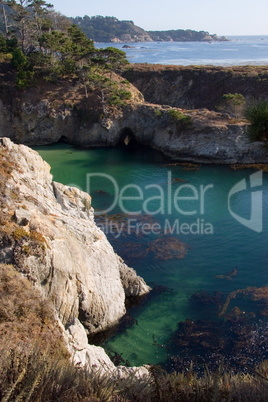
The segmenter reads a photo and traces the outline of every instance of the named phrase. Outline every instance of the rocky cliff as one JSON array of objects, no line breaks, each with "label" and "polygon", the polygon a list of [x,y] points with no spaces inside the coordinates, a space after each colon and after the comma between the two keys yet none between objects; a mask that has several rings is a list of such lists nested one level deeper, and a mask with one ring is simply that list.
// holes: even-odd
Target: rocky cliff
[{"label": "rocky cliff", "polygon": [[142,92],[146,101],[151,103],[191,109],[205,108],[215,110],[220,104],[222,100],[222,95],[230,93],[240,93],[249,101],[253,98],[258,99],[262,98],[268,100],[268,66],[237,66],[227,67],[205,66],[175,66],[140,64],[132,64],[131,67],[126,69],[123,74],[132,84]]},{"label": "rocky cliff", "polygon": [[[100,94],[93,92],[86,98],[82,87],[75,83],[48,84],[19,93],[13,88],[2,84],[2,97],[0,101],[0,132],[15,142],[30,145],[52,144],[61,141],[84,147],[113,146],[122,142],[126,139],[148,145],[177,160],[197,161],[207,163],[267,163],[268,155],[261,142],[250,142],[247,133],[248,123],[229,114],[213,110],[219,104],[223,94],[241,92],[248,101],[252,96],[265,98],[267,93],[268,72],[266,67],[252,68],[234,68],[235,74],[233,70],[213,67],[191,68],[160,66],[132,66],[130,70],[125,71],[124,75],[140,88],[142,93],[131,84],[126,84],[132,95],[132,99],[125,102],[125,106],[115,109],[102,105]],[[183,116],[188,116],[190,124],[186,125],[182,124]]]},{"label": "rocky cliff", "polygon": [[[84,147],[113,146],[123,142],[127,137],[127,143],[138,143],[150,146],[175,160],[182,160],[206,163],[220,163],[224,164],[241,163],[268,163],[268,153],[264,150],[262,142],[250,142],[247,133],[247,123],[234,121],[227,114],[211,111],[207,109],[197,110],[189,110],[139,102],[129,102],[117,116],[109,116],[103,117],[98,121],[86,121],[81,124],[81,120],[77,118],[76,112],[60,106],[57,110],[49,100],[45,99],[35,103],[27,102],[21,104],[21,108],[17,115],[10,114],[0,101],[1,131],[15,142],[24,143],[28,145],[38,145],[55,143],[62,140],[72,144]],[[181,124],[180,119],[174,119],[172,111],[178,112],[185,116],[189,116],[192,123],[188,128]]]},{"label": "rocky cliff", "polygon": [[[1,192],[0,263],[13,264],[15,268],[42,292],[45,297],[52,301],[61,324],[67,330],[66,335],[70,349],[75,352],[76,359],[91,365],[90,360],[103,360],[111,368],[112,364],[101,348],[90,347],[87,343],[87,334],[93,334],[115,325],[125,313],[125,304],[126,296],[141,296],[148,293],[150,289],[134,270],[126,266],[121,258],[115,254],[104,233],[95,226],[90,195],[75,188],[71,188],[52,181],[49,165],[35,152],[23,145],[16,145],[6,138],[1,138],[0,143],[1,171]],[[77,350],[81,351],[77,357]]]}]

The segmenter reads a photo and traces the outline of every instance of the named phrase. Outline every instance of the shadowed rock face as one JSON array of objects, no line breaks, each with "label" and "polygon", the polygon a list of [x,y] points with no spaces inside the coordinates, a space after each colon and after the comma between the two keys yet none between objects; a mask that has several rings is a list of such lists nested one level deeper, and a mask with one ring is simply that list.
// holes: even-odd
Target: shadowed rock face
[{"label": "shadowed rock face", "polygon": [[[113,146],[121,143],[130,148],[145,145],[149,146],[176,160],[195,161],[203,163],[221,163],[225,164],[246,163],[268,163],[268,155],[261,142],[249,142],[247,134],[247,123],[238,121],[227,114],[214,111],[225,93],[241,92],[248,101],[252,96],[267,98],[268,73],[266,67],[236,67],[232,69],[213,67],[191,68],[171,66],[149,66],[139,65],[124,73],[142,92],[129,83],[127,87],[133,97],[123,108],[115,109],[101,104],[98,93],[92,92],[87,99],[79,85],[69,83],[37,89],[31,89],[19,94],[14,88],[3,88],[3,95],[0,101],[0,131],[15,142],[30,145],[44,145],[62,141],[83,147]],[[187,117],[189,123],[187,126],[179,120],[174,119],[174,113]]]},{"label": "shadowed rock face", "polygon": [[38,145],[55,143],[62,139],[63,132],[65,142],[83,147],[112,146],[119,144],[123,141],[125,146],[130,146],[140,144],[147,145],[162,152],[167,156],[176,160],[195,161],[203,163],[221,163],[225,164],[244,163],[268,163],[268,155],[260,142],[251,143],[247,138],[247,123],[237,123],[233,124],[229,117],[224,114],[206,110],[191,110],[182,112],[191,117],[192,123],[191,127],[186,129],[172,119],[170,112],[173,108],[139,102],[130,102],[122,111],[120,115],[103,119],[98,122],[89,121],[81,126],[74,112],[70,112],[54,109],[52,103],[47,101],[45,106],[41,100],[39,103],[28,105],[27,113],[24,106],[20,112],[20,120],[15,124],[10,124],[13,118],[7,108],[0,104],[0,127],[5,134],[15,141],[29,145]]},{"label": "shadowed rock face", "polygon": [[[67,187],[59,183],[52,182],[49,165],[35,152],[22,145],[15,145],[8,139],[2,139],[0,148],[5,161],[12,161],[14,167],[7,178],[5,196],[4,220],[5,224],[1,228],[1,245],[0,258],[1,262],[11,263],[32,282],[39,287],[53,302],[61,322],[65,325],[69,325],[75,318],[79,318],[89,333],[95,333],[115,324],[125,314],[125,296],[140,296],[148,292],[149,288],[142,279],[117,256],[101,230],[95,225],[91,205],[91,196],[75,188]],[[10,196],[12,190],[16,188],[17,192]]]},{"label": "shadowed rock face", "polygon": [[162,152],[167,156],[177,160],[194,161],[204,163],[221,163],[225,164],[244,163],[268,163],[268,154],[263,148],[262,143],[258,142],[252,143],[247,139],[247,123],[233,123],[227,115],[207,110],[187,110],[175,109],[191,118],[191,127],[185,128],[171,118],[171,107],[132,101],[128,103],[118,115],[103,118],[97,121],[90,119],[82,124],[74,111],[66,110],[59,106],[57,110],[49,100],[43,101],[41,100],[35,103],[22,103],[20,107],[19,118],[10,110],[0,102],[0,129],[8,137],[14,141],[28,145],[40,145],[56,143],[64,138],[64,142],[84,147],[113,146],[122,143],[127,147],[146,145]]},{"label": "shadowed rock face", "polygon": [[123,72],[123,76],[142,92],[146,102],[190,109],[195,109],[206,108],[215,111],[222,101],[222,95],[229,93],[241,93],[249,102],[252,98],[259,99],[264,99],[268,100],[268,66],[236,66],[228,67],[206,66],[183,66],[138,64],[133,64]]}]

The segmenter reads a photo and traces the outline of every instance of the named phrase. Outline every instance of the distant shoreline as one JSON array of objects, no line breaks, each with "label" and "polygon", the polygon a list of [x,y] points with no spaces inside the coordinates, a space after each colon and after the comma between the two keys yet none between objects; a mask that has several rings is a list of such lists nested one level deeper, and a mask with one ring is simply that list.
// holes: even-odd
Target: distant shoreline
[{"label": "distant shoreline", "polygon": [[175,41],[186,42],[203,42],[226,41],[230,40],[224,36],[219,36],[215,34],[211,34],[206,31],[197,31],[189,29],[186,30],[182,29],[176,29],[160,31],[147,31],[140,27],[135,25],[133,21],[126,20],[121,21],[114,17],[93,16],[93,17],[86,16],[82,17],[69,18],[73,24],[77,24],[86,35],[95,42],[106,43],[128,43],[151,42],[157,41],[162,42],[171,42]]}]

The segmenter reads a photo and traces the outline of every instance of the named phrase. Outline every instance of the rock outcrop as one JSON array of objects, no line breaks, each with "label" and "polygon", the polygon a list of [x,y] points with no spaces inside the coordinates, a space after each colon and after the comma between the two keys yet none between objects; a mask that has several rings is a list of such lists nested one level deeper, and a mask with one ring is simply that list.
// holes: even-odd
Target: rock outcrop
[{"label": "rock outcrop", "polygon": [[[207,163],[231,164],[236,163],[268,163],[268,155],[261,142],[250,143],[247,134],[247,123],[225,113],[215,111],[209,106],[217,104],[223,93],[239,91],[239,85],[243,87],[245,99],[249,99],[254,95],[258,97],[265,93],[267,69],[261,67],[251,71],[243,68],[241,72],[220,68],[204,68],[148,67],[148,71],[144,66],[130,70],[126,75],[144,92],[147,103],[139,91],[130,85],[132,99],[123,107],[116,110],[103,111],[100,101],[96,107],[95,102],[97,95],[93,93],[87,99],[79,85],[68,85],[63,100],[59,97],[63,88],[59,86],[44,90],[40,93],[34,88],[10,100],[7,96],[0,101],[0,131],[15,142],[30,145],[42,145],[55,143],[62,140],[71,144],[84,147],[112,146],[132,140],[153,147],[173,159]],[[190,116],[192,123],[191,127],[186,127],[174,118],[174,112]],[[66,100],[70,98],[74,103],[72,107]],[[245,79],[243,71],[247,71]],[[154,103],[149,103],[150,98]]]},{"label": "rock outcrop", "polygon": [[148,31],[148,35],[149,34],[153,41],[161,41],[166,42],[166,41],[189,42],[198,41],[202,42],[225,41],[229,41],[228,37],[223,36],[219,37],[215,34],[210,34],[206,31],[200,31],[188,30],[176,29],[178,30],[156,31]]},{"label": "rock outcrop", "polygon": [[64,326],[70,326],[75,319],[79,319],[90,334],[104,330],[116,323],[125,313],[125,296],[141,296],[148,293],[150,289],[141,278],[137,276],[134,270],[126,266],[121,258],[115,254],[104,234],[94,223],[93,212],[91,205],[91,197],[82,191],[53,182],[49,166],[37,153],[23,145],[15,145],[9,139],[3,138],[0,149],[4,164],[12,163],[11,171],[5,185],[3,216],[4,226],[1,226],[1,236],[0,261],[12,264],[44,293],[53,303],[60,319]]},{"label": "rock outcrop", "polygon": [[264,99],[268,100],[268,66],[234,66],[230,67],[208,66],[183,66],[139,64],[133,64],[121,74],[143,93],[146,102],[163,105],[169,105],[173,107],[179,107],[187,109],[195,109],[206,108],[210,110],[215,110],[220,104],[222,100],[222,95],[230,93],[238,93],[243,95],[248,103],[253,99]]},{"label": "rock outcrop", "polygon": [[115,367],[102,348],[88,344],[87,335],[102,331],[116,324],[125,313],[125,303],[126,297],[146,295],[151,289],[133,269],[128,267],[119,256],[115,254],[104,233],[95,225],[90,195],[75,188],[71,188],[52,181],[49,165],[34,151],[23,145],[15,145],[7,138],[0,138],[1,171],[0,192],[1,211],[0,216],[0,262],[10,263],[52,302],[69,351],[75,364],[95,370],[100,375],[107,372],[115,379],[123,379],[133,375],[139,379],[150,376],[146,367],[135,368]]},{"label": "rock outcrop", "polygon": [[115,367],[110,359],[105,352],[103,348],[88,344],[86,330],[79,321],[80,320],[75,319],[73,324],[68,327],[66,332],[64,331],[66,342],[75,364],[81,367],[85,367],[91,370],[94,370],[98,376],[109,373],[109,376],[115,380],[119,380],[121,381],[128,378],[132,378],[136,377],[138,381],[144,379],[148,380],[150,376],[149,371],[149,367],[144,366],[140,367],[127,367],[121,366]]}]

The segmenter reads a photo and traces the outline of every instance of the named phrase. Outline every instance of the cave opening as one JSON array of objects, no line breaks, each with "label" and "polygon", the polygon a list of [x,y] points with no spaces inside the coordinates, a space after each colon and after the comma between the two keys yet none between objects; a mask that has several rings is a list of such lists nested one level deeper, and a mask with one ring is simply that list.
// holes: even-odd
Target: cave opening
[{"label": "cave opening", "polygon": [[140,149],[140,148],[144,147],[144,145],[138,142],[133,132],[130,128],[127,127],[123,129],[120,134],[119,145],[130,150]]},{"label": "cave opening", "polygon": [[58,141],[58,143],[67,143],[65,144],[69,143],[69,141],[67,137],[63,135],[63,137],[62,135]]}]

